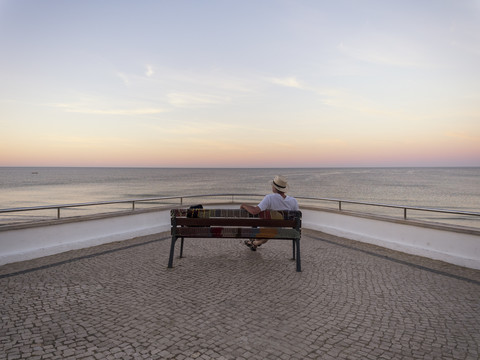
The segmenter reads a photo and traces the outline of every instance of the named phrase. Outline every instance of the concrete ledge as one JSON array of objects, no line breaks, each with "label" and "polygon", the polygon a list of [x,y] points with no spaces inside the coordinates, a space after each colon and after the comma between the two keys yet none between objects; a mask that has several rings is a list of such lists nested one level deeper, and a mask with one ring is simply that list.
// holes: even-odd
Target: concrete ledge
[{"label": "concrete ledge", "polygon": [[0,265],[56,254],[61,252],[130,239],[135,237],[149,235],[170,230],[170,213],[169,208],[151,210],[142,210],[134,212],[124,212],[113,214],[106,214],[83,217],[44,221],[36,223],[21,224],[9,226],[5,226],[0,229]]},{"label": "concrete ledge", "polygon": [[322,210],[314,208],[303,208],[302,227],[350,239],[380,246],[394,250],[439,260],[466,267],[480,269],[480,231],[475,229],[414,221],[396,219],[350,212],[327,210]]}]

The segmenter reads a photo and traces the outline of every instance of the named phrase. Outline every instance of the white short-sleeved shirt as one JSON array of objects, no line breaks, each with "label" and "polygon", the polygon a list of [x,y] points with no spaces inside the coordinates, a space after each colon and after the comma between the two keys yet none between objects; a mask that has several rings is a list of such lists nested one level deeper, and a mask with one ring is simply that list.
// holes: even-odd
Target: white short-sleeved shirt
[{"label": "white short-sleeved shirt", "polygon": [[298,203],[296,199],[290,196],[286,196],[284,199],[279,193],[273,193],[265,196],[262,201],[258,205],[261,211],[270,210],[294,210],[298,211],[299,209]]}]

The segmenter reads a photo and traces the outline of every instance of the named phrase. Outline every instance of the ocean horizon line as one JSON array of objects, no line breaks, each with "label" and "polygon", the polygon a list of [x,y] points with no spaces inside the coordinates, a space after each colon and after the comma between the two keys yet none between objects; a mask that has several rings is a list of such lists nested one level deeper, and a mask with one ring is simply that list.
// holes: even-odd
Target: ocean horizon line
[{"label": "ocean horizon line", "polygon": [[241,169],[258,169],[262,170],[267,169],[416,169],[414,168],[423,169],[432,169],[439,168],[437,169],[472,168],[480,168],[480,165],[461,165],[451,166],[453,165],[433,166],[386,166],[274,166],[270,167],[260,166],[249,167],[245,166],[234,166],[230,167],[222,166],[183,166],[179,167],[171,166],[51,166],[47,165],[43,166],[4,166],[0,165],[0,169],[33,169],[31,168],[40,169],[84,169],[214,169],[219,170],[224,169],[228,170]]}]

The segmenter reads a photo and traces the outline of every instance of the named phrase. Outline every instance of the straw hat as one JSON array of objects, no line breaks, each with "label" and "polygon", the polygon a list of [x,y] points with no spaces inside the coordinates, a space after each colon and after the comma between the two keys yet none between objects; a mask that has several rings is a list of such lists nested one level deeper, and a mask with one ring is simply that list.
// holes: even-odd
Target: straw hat
[{"label": "straw hat", "polygon": [[288,185],[286,178],[282,176],[278,175],[276,176],[275,176],[274,180],[271,181],[271,185],[276,189],[281,192],[286,193],[289,188]]}]

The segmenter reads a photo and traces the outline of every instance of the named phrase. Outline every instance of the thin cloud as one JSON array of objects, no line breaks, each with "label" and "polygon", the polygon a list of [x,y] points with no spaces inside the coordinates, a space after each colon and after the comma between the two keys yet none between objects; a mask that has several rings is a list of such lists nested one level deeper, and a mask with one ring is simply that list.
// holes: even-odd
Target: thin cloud
[{"label": "thin cloud", "polygon": [[203,72],[198,72],[180,68],[155,66],[159,69],[156,73],[157,79],[161,79],[163,88],[166,84],[177,87],[181,86],[181,88],[190,87],[206,89],[213,91],[225,91],[237,93],[256,93],[258,90],[257,78],[253,78],[248,74],[234,74],[226,72],[221,69],[213,69]]},{"label": "thin cloud", "polygon": [[355,39],[345,42],[340,42],[337,47],[340,53],[357,60],[378,65],[385,65],[406,68],[421,68],[433,66],[426,58],[421,46],[417,45],[411,41],[407,43],[401,39],[375,34],[367,34],[364,39]]},{"label": "thin cloud", "polygon": [[134,142],[133,140],[125,137],[105,136],[90,135],[85,137],[86,136],[76,136],[64,135],[60,136],[52,135],[48,135],[44,137],[49,141],[50,144],[60,144],[66,147],[80,147],[89,148],[93,146],[108,146],[104,144],[121,144],[122,146],[126,146]]},{"label": "thin cloud", "polygon": [[151,77],[154,73],[153,67],[150,65],[146,65],[146,69],[145,74],[147,77]]},{"label": "thin cloud", "polygon": [[124,84],[128,86],[130,83],[129,77],[126,74],[122,73],[118,73],[115,75],[121,79]]},{"label": "thin cloud", "polygon": [[446,135],[447,136],[451,138],[454,138],[462,140],[473,141],[477,143],[480,143],[480,136],[473,135],[469,133],[464,132],[460,132],[456,131],[457,132],[450,131],[452,132],[447,132]]},{"label": "thin cloud", "polygon": [[200,106],[222,104],[229,103],[232,101],[229,97],[213,95],[209,95],[193,93],[183,93],[175,92],[167,95],[168,100],[170,104],[177,107],[181,107]]},{"label": "thin cloud", "polygon": [[144,108],[122,109],[100,109],[84,107],[78,105],[66,104],[56,104],[55,107],[64,109],[66,112],[77,113],[89,114],[112,115],[148,115],[162,113],[167,110],[160,108]]},{"label": "thin cloud", "polygon": [[269,81],[274,84],[283,86],[288,87],[296,88],[300,89],[304,89],[304,86],[294,77],[287,77],[285,78],[270,78]]}]

